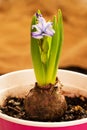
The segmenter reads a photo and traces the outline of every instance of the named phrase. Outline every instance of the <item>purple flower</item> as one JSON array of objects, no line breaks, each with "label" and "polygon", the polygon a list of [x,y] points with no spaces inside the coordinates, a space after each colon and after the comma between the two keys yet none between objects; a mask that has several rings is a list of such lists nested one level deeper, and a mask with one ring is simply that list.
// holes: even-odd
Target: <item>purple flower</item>
[{"label": "purple flower", "polygon": [[[31,34],[33,38],[40,39],[44,37],[45,36],[53,36],[55,32],[52,27],[52,22],[46,22],[44,18],[43,19],[42,15],[38,15],[37,20],[38,20],[38,24],[34,25],[32,25],[32,29],[34,29],[35,27],[36,31],[35,32],[31,32],[33,33]],[[36,16],[37,16],[37,15],[36,14]]]}]

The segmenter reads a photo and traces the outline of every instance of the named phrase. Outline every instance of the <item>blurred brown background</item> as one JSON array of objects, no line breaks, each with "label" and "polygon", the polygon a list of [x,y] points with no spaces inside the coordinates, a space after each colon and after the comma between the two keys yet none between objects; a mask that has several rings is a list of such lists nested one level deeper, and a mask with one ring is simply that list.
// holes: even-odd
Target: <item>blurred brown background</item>
[{"label": "blurred brown background", "polygon": [[59,7],[62,11],[64,20],[64,39],[63,48],[61,56],[60,67],[72,66],[76,66],[81,67],[87,69],[87,0],[38,0],[0,0],[0,72],[1,74],[16,70],[32,68],[32,64],[30,52],[30,27],[32,15],[38,10],[36,9],[40,9],[43,15],[46,19],[51,19],[57,12],[57,11]]}]

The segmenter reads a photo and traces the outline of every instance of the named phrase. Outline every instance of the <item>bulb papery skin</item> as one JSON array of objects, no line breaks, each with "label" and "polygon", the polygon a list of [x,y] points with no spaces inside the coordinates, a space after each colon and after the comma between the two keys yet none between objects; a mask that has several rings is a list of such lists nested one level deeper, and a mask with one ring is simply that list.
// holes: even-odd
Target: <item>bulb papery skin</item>
[{"label": "bulb papery skin", "polygon": [[31,120],[42,121],[54,121],[59,118],[63,115],[67,108],[66,100],[65,99],[64,94],[63,96],[59,90],[58,91],[58,86],[54,86],[46,88],[42,88],[42,89],[39,87],[35,86],[29,93],[26,97],[25,102],[25,109],[27,114],[30,118]]}]

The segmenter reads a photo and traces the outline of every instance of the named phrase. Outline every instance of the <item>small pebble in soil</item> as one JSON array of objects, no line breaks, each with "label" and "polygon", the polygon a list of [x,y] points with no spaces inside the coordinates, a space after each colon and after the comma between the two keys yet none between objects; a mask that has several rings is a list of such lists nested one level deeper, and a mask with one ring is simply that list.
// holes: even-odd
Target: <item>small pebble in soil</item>
[{"label": "small pebble in soil", "polygon": [[[66,101],[68,105],[68,107],[64,115],[59,119],[53,120],[57,122],[65,121],[69,121],[85,118],[87,118],[87,98],[85,98],[81,96],[79,97],[73,97],[75,98],[66,97]],[[8,115],[13,117],[16,118],[27,120],[31,120],[30,119],[27,115],[24,108],[24,98],[10,97],[8,97],[5,102],[3,106],[4,107],[0,107],[0,112],[1,112]]]}]

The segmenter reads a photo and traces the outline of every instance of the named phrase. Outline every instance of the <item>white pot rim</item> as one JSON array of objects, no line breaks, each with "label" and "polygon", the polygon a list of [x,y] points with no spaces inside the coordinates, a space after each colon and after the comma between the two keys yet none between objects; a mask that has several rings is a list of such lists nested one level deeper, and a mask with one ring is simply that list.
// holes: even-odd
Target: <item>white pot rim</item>
[{"label": "white pot rim", "polygon": [[[82,73],[70,70],[62,69],[58,69],[59,73],[60,72],[66,73],[67,70],[67,74],[68,73],[71,74],[69,73],[75,74],[79,76],[82,76],[87,78],[87,75]],[[19,72],[20,73],[29,71],[33,71],[33,69],[22,69],[24,70],[19,70],[7,73],[0,76],[0,78],[4,77],[8,75],[12,75],[18,73]]]},{"label": "white pot rim", "polygon": [[[87,123],[87,118],[82,119],[78,120],[71,121],[61,122],[45,122],[31,121],[24,120],[11,117],[7,115],[0,113],[0,118],[11,122],[23,125],[30,126],[46,127],[61,127],[72,126],[82,124]],[[87,75],[75,72],[67,70],[59,69],[58,72],[63,73],[61,72],[66,73],[67,72],[69,74],[80,76],[86,79],[87,79]],[[21,73],[29,71],[33,71],[33,69],[28,69],[24,70],[21,70],[8,73],[1,76],[0,75],[0,79],[1,79],[7,76],[10,76],[17,73]]]}]

